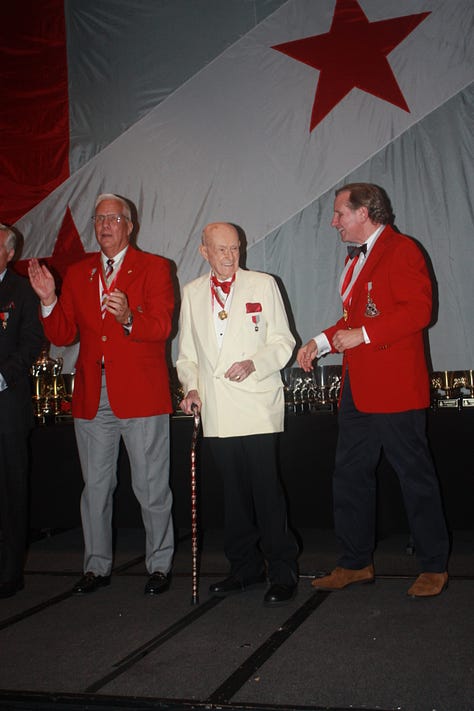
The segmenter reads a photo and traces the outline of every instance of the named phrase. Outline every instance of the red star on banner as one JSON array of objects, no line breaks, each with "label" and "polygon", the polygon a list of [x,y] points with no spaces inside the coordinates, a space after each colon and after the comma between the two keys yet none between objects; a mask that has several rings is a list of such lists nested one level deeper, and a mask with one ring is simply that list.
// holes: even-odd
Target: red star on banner
[{"label": "red star on banner", "polygon": [[425,12],[370,23],[356,0],[337,0],[330,32],[277,45],[272,48],[321,71],[313,105],[310,127],[310,133],[346,95],[355,87],[391,103],[408,112],[410,111],[387,59],[387,55],[421,23],[431,12]]},{"label": "red star on banner", "polygon": [[[68,206],[54,247],[53,253],[50,257],[40,258],[41,262],[46,264],[55,277],[58,288],[66,271],[67,267],[85,257],[87,253],[85,251],[76,228],[72,215]],[[27,277],[28,259],[16,261],[14,266],[15,272]]]}]

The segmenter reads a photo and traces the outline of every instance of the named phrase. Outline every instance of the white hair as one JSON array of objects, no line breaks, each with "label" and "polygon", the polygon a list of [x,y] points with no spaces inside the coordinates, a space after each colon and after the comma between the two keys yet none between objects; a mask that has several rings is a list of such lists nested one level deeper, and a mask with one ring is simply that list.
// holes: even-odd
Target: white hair
[{"label": "white hair", "polygon": [[0,230],[6,232],[7,235],[4,246],[7,251],[14,250],[16,249],[17,241],[17,237],[16,233],[7,226],[1,223],[0,224]]},{"label": "white hair", "polygon": [[119,202],[122,206],[124,215],[127,219],[131,221],[131,212],[130,207],[127,201],[119,196],[109,193],[111,194],[100,194],[97,198],[95,202],[95,210],[99,204],[104,200],[114,200]]}]

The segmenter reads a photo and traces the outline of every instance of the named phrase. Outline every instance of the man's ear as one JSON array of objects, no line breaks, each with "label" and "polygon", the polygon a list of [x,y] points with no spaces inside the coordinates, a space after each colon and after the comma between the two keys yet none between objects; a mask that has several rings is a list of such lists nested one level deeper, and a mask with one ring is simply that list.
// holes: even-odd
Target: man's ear
[{"label": "man's ear", "polygon": [[204,244],[200,244],[199,247],[199,252],[204,259],[208,261],[207,249],[205,245]]}]

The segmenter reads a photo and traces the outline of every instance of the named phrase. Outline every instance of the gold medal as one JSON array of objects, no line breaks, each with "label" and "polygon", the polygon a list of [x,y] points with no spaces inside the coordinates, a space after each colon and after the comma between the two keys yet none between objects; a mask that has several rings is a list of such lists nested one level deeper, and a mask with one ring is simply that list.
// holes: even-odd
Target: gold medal
[{"label": "gold medal", "polygon": [[228,315],[226,311],[225,310],[221,310],[218,314],[218,316],[220,320],[224,320],[227,319]]}]

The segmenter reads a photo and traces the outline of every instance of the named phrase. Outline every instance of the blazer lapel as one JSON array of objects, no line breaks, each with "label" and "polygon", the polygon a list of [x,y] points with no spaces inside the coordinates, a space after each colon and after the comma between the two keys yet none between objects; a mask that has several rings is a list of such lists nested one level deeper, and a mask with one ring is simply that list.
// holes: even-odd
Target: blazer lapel
[{"label": "blazer lapel", "polygon": [[134,279],[139,272],[136,255],[137,253],[135,249],[129,246],[126,253],[117,278],[117,287],[125,291],[128,286]]},{"label": "blazer lapel", "polygon": [[194,321],[199,330],[199,338],[207,357],[211,363],[215,365],[218,359],[218,349],[213,317],[210,287],[210,276],[206,275],[196,283],[191,297],[192,301],[191,308],[196,315]]},{"label": "blazer lapel", "polygon": [[245,312],[245,301],[249,293],[249,275],[241,269],[236,272],[236,277],[233,288],[233,293],[228,322],[225,333],[221,350],[219,355],[218,366],[221,359],[228,367],[229,363],[229,357],[234,357],[236,352],[236,344],[238,345],[241,336],[242,322]]}]

